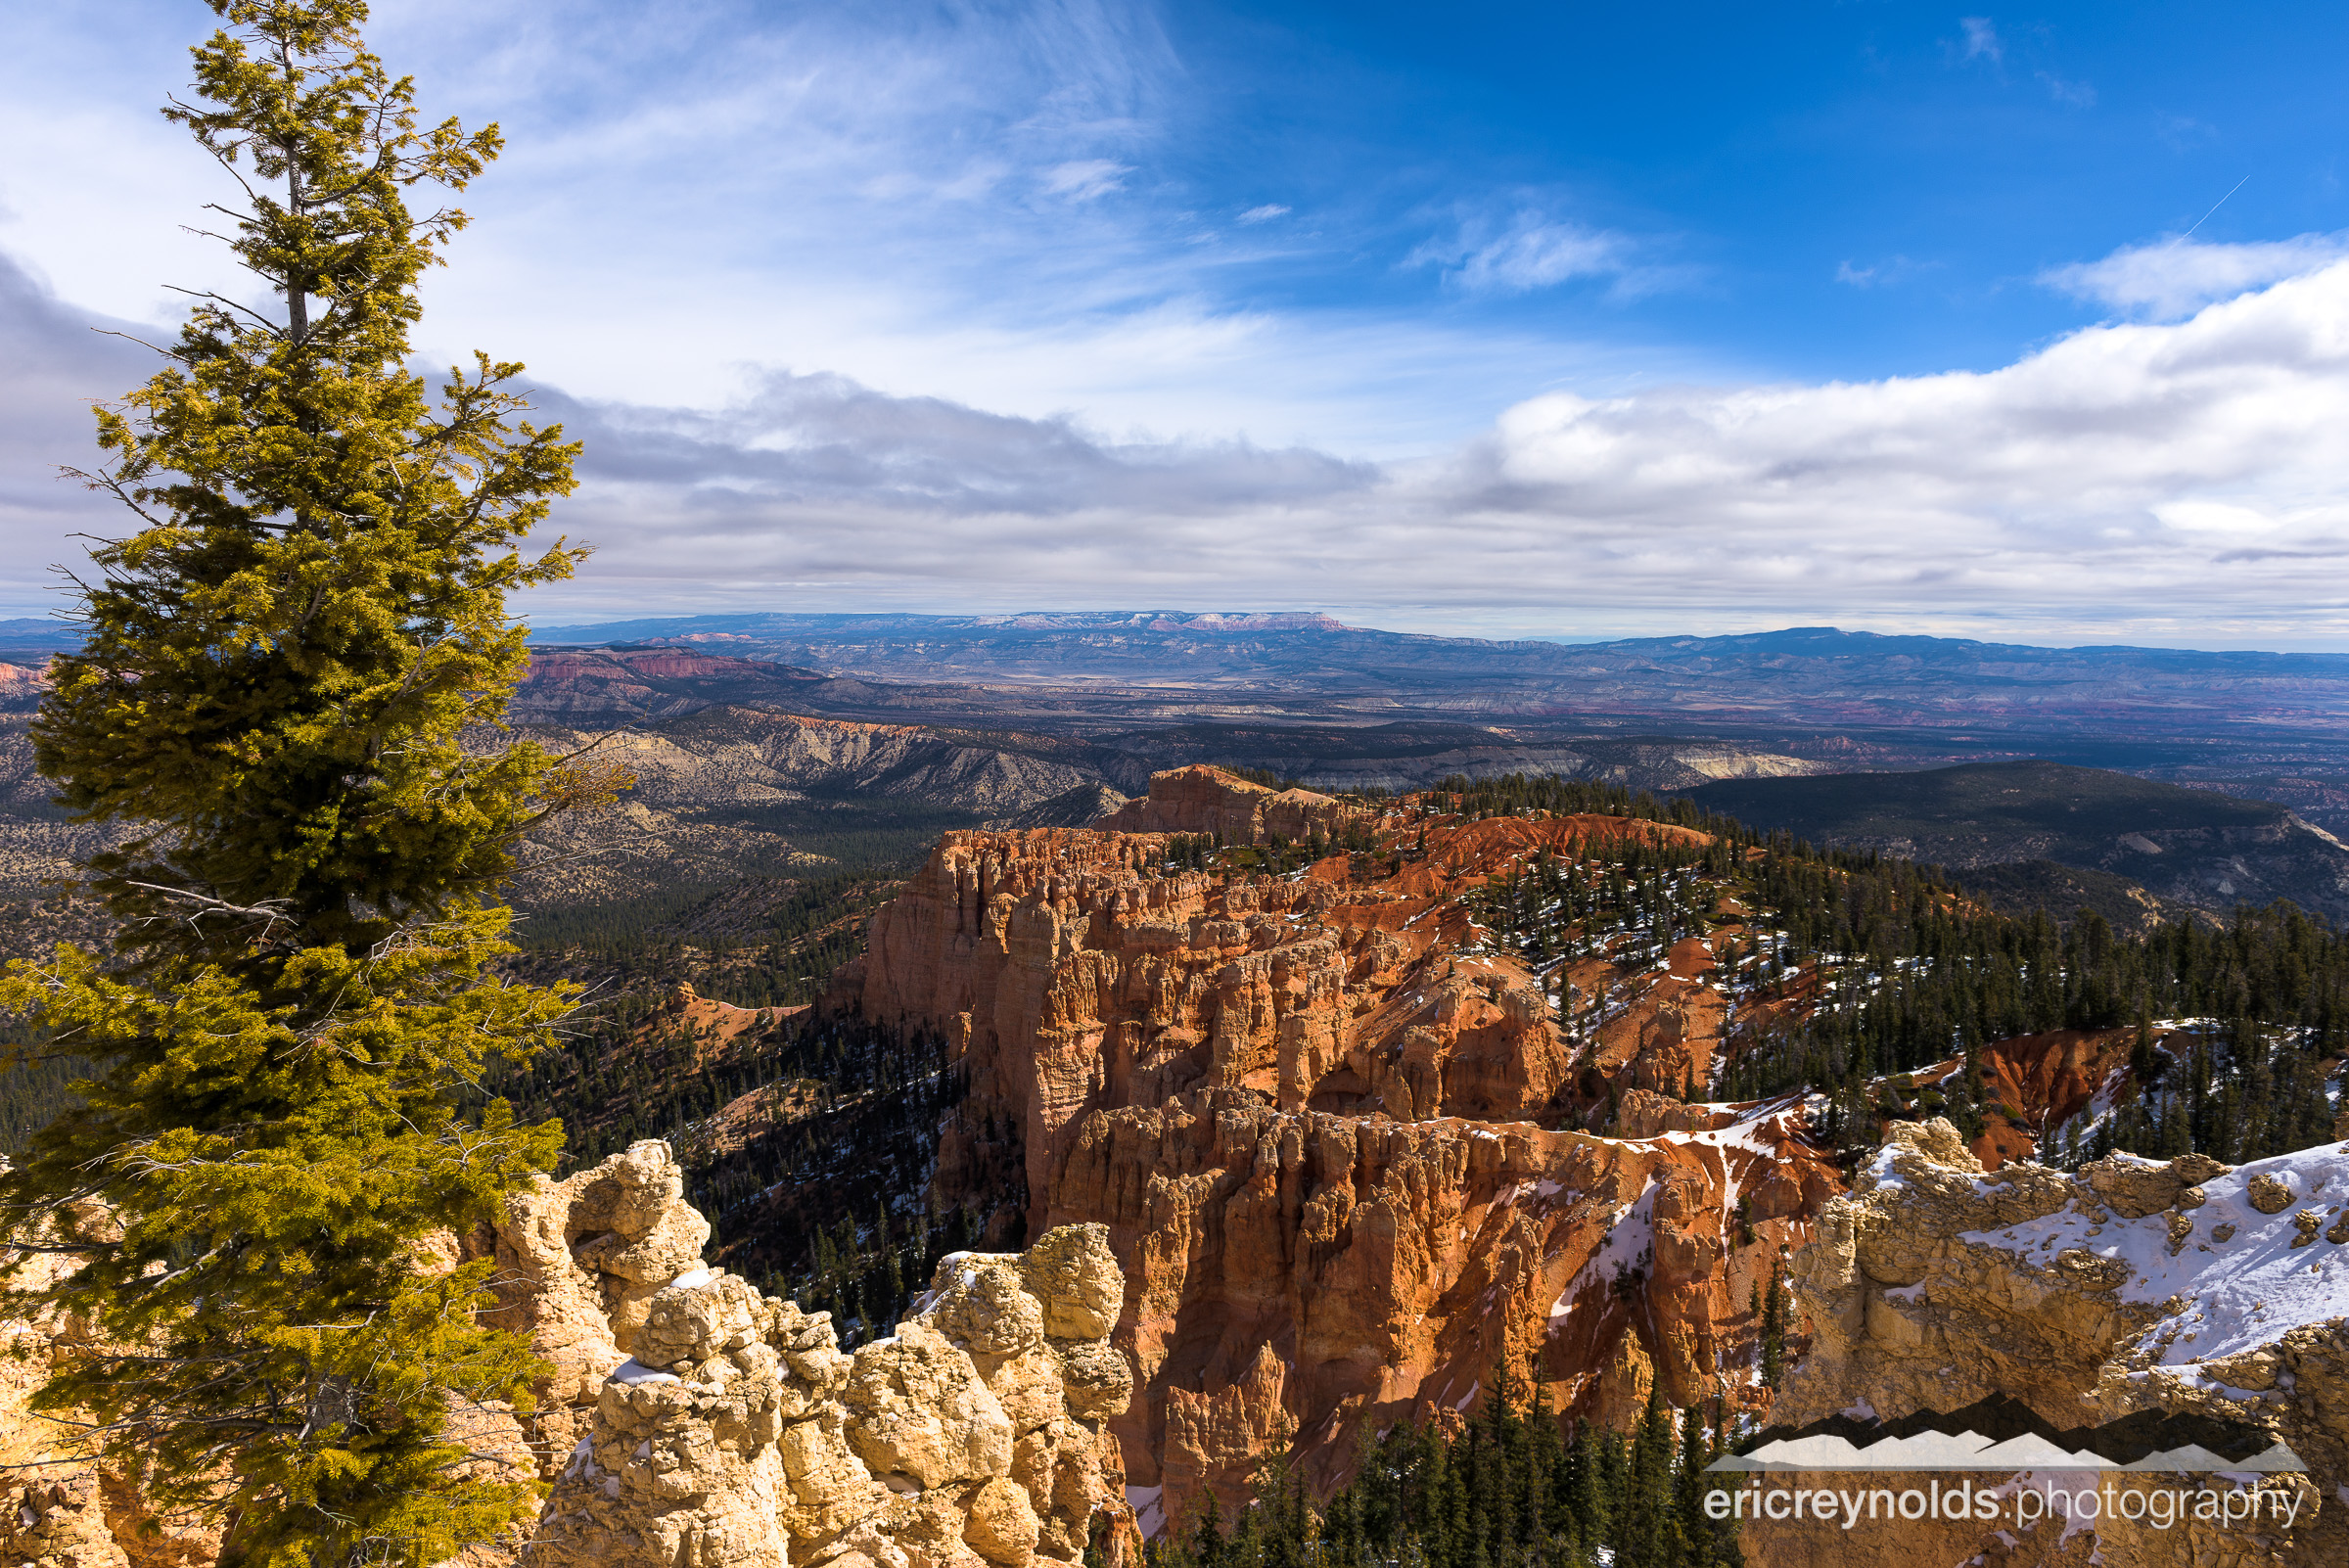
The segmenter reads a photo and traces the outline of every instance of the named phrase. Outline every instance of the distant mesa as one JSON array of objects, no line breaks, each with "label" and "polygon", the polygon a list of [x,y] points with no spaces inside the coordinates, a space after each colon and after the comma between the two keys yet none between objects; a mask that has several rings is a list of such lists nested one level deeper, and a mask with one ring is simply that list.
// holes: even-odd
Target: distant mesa
[{"label": "distant mesa", "polygon": [[1691,635],[1598,642],[1445,636],[1354,626],[1320,613],[1140,610],[963,615],[759,613],[654,618],[534,629],[533,644],[707,646],[865,680],[1166,685],[1277,693],[1285,703],[1392,719],[1407,713],[1547,722],[1779,725],[1858,731],[1928,728],[1959,752],[1984,749],[1984,731],[2024,731],[2064,744],[2073,761],[2104,761],[2116,746],[2137,757],[2155,736],[2238,734],[2271,745],[2280,733],[2349,738],[2349,655],[2230,652],[2112,647],[2038,648],[1921,636],[1889,637],[1818,626],[1724,636]]},{"label": "distant mesa", "polygon": [[989,615],[951,616],[889,613],[794,614],[785,613],[654,618],[583,625],[535,628],[532,640],[581,643],[727,640],[751,640],[776,635],[907,633],[937,635],[1013,631],[1119,631],[1235,633],[1285,631],[1349,631],[1359,629],[1318,612],[1201,612],[1158,611],[1060,612],[1042,611]]}]

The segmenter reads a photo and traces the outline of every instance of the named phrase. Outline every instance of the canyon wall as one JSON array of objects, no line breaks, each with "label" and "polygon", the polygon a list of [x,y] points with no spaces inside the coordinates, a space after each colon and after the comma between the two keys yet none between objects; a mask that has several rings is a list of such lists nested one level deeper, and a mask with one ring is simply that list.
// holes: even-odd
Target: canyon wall
[{"label": "canyon wall", "polygon": [[[1097,1222],[1126,1273],[1126,1296],[1114,1339],[1138,1380],[1133,1407],[1113,1422],[1145,1524],[1155,1529],[1207,1490],[1237,1503],[1265,1453],[1295,1442],[1313,1478],[1328,1482],[1350,1463],[1358,1430],[1415,1413],[1468,1408],[1504,1364],[1540,1377],[1551,1407],[1625,1422],[1659,1376],[1675,1402],[1757,1408],[1755,1291],[1841,1184],[1795,1102],[1744,1107],[1678,1105],[1643,1087],[1707,1081],[1740,999],[1718,988],[1709,941],[1693,938],[1633,969],[1587,957],[1540,977],[1482,939],[1468,896],[1538,854],[1605,854],[1629,838],[1702,845],[1690,830],[1605,816],[1438,823],[1407,860],[1336,854],[1298,878],[1165,870],[1168,833],[1222,832],[1227,843],[1343,819],[1336,804],[1273,793],[1208,769],[1183,769],[1107,820],[1155,828],[950,834],[872,927],[868,953],[839,984],[867,1016],[943,1028],[969,1067],[970,1095],[943,1139],[936,1195],[942,1205],[1023,1182],[1028,1233]],[[1568,1035],[1546,985],[1563,978],[1590,1004]],[[1611,1083],[1627,1137],[1591,1135]],[[1016,1128],[1016,1156],[988,1129]],[[1400,819],[1362,825],[1407,837]]]}]

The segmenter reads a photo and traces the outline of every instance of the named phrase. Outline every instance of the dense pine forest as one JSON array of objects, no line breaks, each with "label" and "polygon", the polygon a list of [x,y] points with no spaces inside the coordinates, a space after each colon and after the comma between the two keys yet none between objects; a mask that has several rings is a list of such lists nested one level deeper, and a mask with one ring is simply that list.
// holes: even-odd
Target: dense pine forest
[{"label": "dense pine forest", "polygon": [[613,1010],[610,1029],[579,1035],[568,1047],[494,1076],[490,1087],[513,1101],[519,1120],[562,1117],[570,1133],[564,1170],[584,1169],[641,1137],[668,1138],[688,1173],[688,1200],[713,1222],[712,1255],[767,1291],[833,1314],[847,1344],[888,1333],[940,1256],[974,1245],[992,1215],[959,1210],[933,1216],[923,1202],[943,1120],[962,1099],[964,1085],[935,1034],[879,1027],[852,1016],[793,1016],[714,1047],[634,996]]},{"label": "dense pine forest", "polygon": [[906,867],[888,863],[799,879],[760,878],[730,886],[696,885],[656,890],[638,898],[607,903],[564,905],[530,913],[518,923],[516,940],[524,952],[507,967],[531,977],[566,975],[637,992],[690,983],[702,993],[752,1008],[807,1003],[818,997],[832,973],[862,950],[864,927],[871,912],[895,894]]},{"label": "dense pine forest", "polygon": [[[1682,1084],[1687,1097],[1749,1101],[1811,1085],[1828,1096],[1819,1133],[1853,1153],[1872,1146],[1889,1117],[1948,1115],[1971,1134],[1983,1128],[1982,1052],[2000,1040],[2063,1028],[2136,1030],[2132,1082],[2103,1115],[2061,1130],[2042,1157],[2070,1164],[2118,1148],[2159,1157],[2193,1150],[2235,1162],[2328,1139],[2326,1065],[2348,1045],[2349,939],[2288,905],[2241,910],[2224,926],[2194,918],[2125,938],[2086,911],[2068,923],[1995,914],[1935,869],[1755,833],[1690,805],[1602,784],[1516,776],[1475,782],[1457,777],[1408,802],[1417,828],[1238,848],[1200,834],[1171,841],[1168,866],[1289,875],[1332,853],[1351,853],[1363,875],[1394,871],[1424,849],[1425,828],[1444,818],[1590,812],[1699,829],[1711,845],[1624,843],[1611,859],[1538,859],[1474,898],[1487,938],[1551,978],[1563,1030],[1583,1038],[1606,1016],[1607,996],[1581,994],[1561,977],[1578,957],[1644,967],[1686,936],[1713,937],[1723,985],[1748,1023],[1717,1083]],[[834,1310],[851,1337],[886,1331],[939,1256],[1008,1224],[1022,1195],[1005,1192],[1003,1214],[928,1214],[921,1199],[941,1122],[961,1092],[934,1038],[898,1037],[850,1018],[774,1023],[711,1053],[649,1027],[677,982],[741,1007],[779,1007],[812,1000],[830,971],[860,951],[867,915],[897,885],[878,868],[745,891],[695,889],[530,919],[513,969],[529,979],[567,974],[599,987],[560,1044],[524,1069],[493,1068],[490,1084],[528,1121],[559,1115],[570,1132],[563,1170],[583,1168],[644,1136],[674,1142],[731,1267],[813,1308]],[[36,1052],[0,1080],[0,1152],[11,1152],[68,1101],[78,1059]],[[966,1134],[1016,1170],[1016,1129],[981,1126]],[[1954,1060],[1958,1068],[1923,1084],[1910,1075]]]},{"label": "dense pine forest", "polygon": [[[1934,868],[1871,854],[1820,850],[1785,835],[1758,835],[1692,807],[1595,784],[1518,778],[1446,781],[1420,807],[1469,815],[1594,811],[1695,828],[1715,838],[1706,848],[1625,843],[1613,860],[1543,860],[1486,891],[1477,907],[1498,940],[1540,970],[1596,951],[1629,965],[1657,961],[1677,939],[1737,927],[1718,947],[1723,984],[1735,998],[1804,1001],[1799,1024],[1773,1009],[1742,1037],[1720,1083],[1690,1086],[1712,1099],[1754,1100],[1810,1085],[1831,1095],[1821,1131],[1849,1150],[1874,1146],[1886,1114],[1947,1114],[1971,1135],[1983,1128],[1980,1052],[1997,1041],[2062,1029],[2137,1029],[2133,1092],[2092,1128],[2070,1127],[2051,1156],[2078,1160],[2118,1149],[2163,1157],[2194,1150],[2235,1163],[2330,1140],[2326,1065],[2349,1050],[2349,938],[2287,903],[2241,909],[2223,927],[2198,917],[2160,924],[2142,936],[2123,937],[2091,910],[2062,926],[2043,913],[2021,920],[1988,911]],[[1884,1080],[1957,1058],[1962,1068],[1913,1101],[1888,1093]],[[1603,999],[1561,995],[1561,1021],[1571,1034],[1588,1025]],[[2191,1046],[2155,1048],[2156,1023],[2176,1026]]]},{"label": "dense pine forest", "polygon": [[1726,1451],[1734,1434],[1707,1423],[1701,1410],[1675,1413],[1652,1384],[1643,1416],[1629,1436],[1582,1421],[1568,1439],[1537,1391],[1529,1403],[1515,1377],[1503,1373],[1481,1409],[1465,1421],[1401,1424],[1379,1437],[1364,1433],[1354,1476],[1317,1507],[1299,1474],[1282,1458],[1261,1470],[1250,1505],[1229,1514],[1210,1498],[1151,1545],[1152,1568],[1577,1568],[1606,1562],[1649,1568],[1731,1568],[1743,1562],[1733,1522],[1710,1520],[1703,1511],[1704,1467]]}]

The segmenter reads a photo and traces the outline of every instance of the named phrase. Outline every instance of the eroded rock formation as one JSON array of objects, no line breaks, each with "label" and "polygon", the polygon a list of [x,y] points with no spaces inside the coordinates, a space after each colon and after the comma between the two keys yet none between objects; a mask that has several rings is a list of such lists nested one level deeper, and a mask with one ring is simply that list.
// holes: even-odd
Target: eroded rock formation
[{"label": "eroded rock formation", "polygon": [[[2298,1504],[2288,1527],[2187,1520],[2164,1530],[2125,1519],[2029,1529],[1917,1521],[1863,1534],[1788,1523],[1747,1533],[1747,1558],[1761,1565],[1982,1561],[1988,1563],[2337,1563],[2349,1547],[2349,1511],[2338,1501],[2349,1471],[2349,1149],[2327,1144],[2233,1170],[2198,1155],[2159,1164],[2121,1154],[2068,1174],[2026,1163],[1986,1173],[1948,1122],[1896,1126],[1870,1168],[1821,1213],[1817,1240],[1796,1255],[1793,1282],[1816,1327],[1812,1352],[1785,1383],[1773,1421],[1792,1427],[1841,1412],[1896,1420],[1919,1411],[1955,1411],[1995,1395],[2020,1401],[2056,1432],[2090,1428],[2143,1411],[2200,1414],[2285,1441],[2309,1471],[2190,1483],[2282,1489]],[[2073,1486],[2148,1487],[2176,1477],[2079,1472]]]},{"label": "eroded rock formation", "polygon": [[[103,1470],[83,1453],[69,1425],[29,1408],[30,1396],[47,1378],[53,1360],[93,1343],[88,1323],[69,1314],[0,1323],[0,1553],[8,1563],[45,1568],[208,1568],[219,1552],[219,1530],[199,1519],[156,1514],[124,1475]],[[76,1203],[44,1218],[31,1240],[76,1243],[120,1237],[111,1214],[95,1204]],[[12,1283],[27,1291],[43,1288],[73,1268],[69,1254],[36,1252],[23,1261]]]},{"label": "eroded rock formation", "polygon": [[[1117,1449],[1102,1422],[1125,1411],[1131,1381],[1106,1339],[1124,1284],[1099,1226],[1054,1229],[1025,1255],[951,1254],[897,1335],[843,1353],[828,1317],[765,1296],[738,1277],[699,1266],[707,1225],[675,1193],[676,1173],[666,1144],[640,1143],[590,1172],[515,1200],[499,1249],[534,1259],[532,1337],[560,1367],[548,1420],[580,1433],[560,1460],[530,1556],[546,1564],[776,1568],[836,1562],[847,1568],[1021,1568],[1040,1558],[1075,1562],[1097,1541],[1114,1563],[1128,1561],[1134,1543]],[[599,1303],[605,1339],[591,1336]]]},{"label": "eroded rock formation", "polygon": [[[1237,1503],[1266,1453],[1296,1443],[1316,1481],[1348,1465],[1359,1426],[1472,1404],[1503,1359],[1538,1369],[1553,1408],[1626,1421],[1660,1375],[1675,1402],[1754,1406],[1755,1289],[1840,1183],[1794,1102],[1738,1108],[1684,1106],[1642,1089],[1708,1082],[1738,1001],[1719,988],[1709,941],[1683,940],[1657,965],[1584,958],[1539,975],[1483,941],[1467,896],[1537,855],[1604,854],[1627,839],[1703,846],[1690,829],[1599,816],[1438,823],[1404,857],[1337,854],[1297,879],[1166,870],[1169,834],[1297,835],[1274,811],[1324,812],[1209,769],[1180,769],[1093,830],[950,834],[872,927],[867,957],[838,983],[867,1017],[940,1027],[970,1068],[971,1096],[942,1141],[940,1203],[1024,1185],[1030,1235],[1074,1222],[1103,1224],[1127,1281],[1115,1341],[1139,1379],[1133,1407],[1114,1423],[1146,1523],[1157,1526],[1206,1490]],[[1614,1083],[1626,1138],[1592,1136]],[[1560,981],[1578,1015],[1562,1030]],[[1363,820],[1393,843],[1408,829]]]},{"label": "eroded rock formation", "polygon": [[[467,1242],[444,1237],[426,1265],[495,1251],[499,1304],[489,1319],[525,1333],[552,1368],[527,1424],[502,1406],[460,1412],[455,1425],[477,1464],[552,1483],[534,1533],[469,1550],[468,1568],[517,1562],[603,1568],[1023,1568],[1046,1560],[1077,1563],[1093,1545],[1112,1568],[1139,1561],[1118,1447],[1104,1424],[1126,1411],[1133,1380],[1108,1339],[1125,1287],[1102,1226],[1061,1226],[1023,1254],[951,1254],[897,1336],[843,1353],[830,1322],[701,1263],[710,1225],[682,1197],[683,1177],[666,1142],[643,1141],[590,1170],[514,1196],[500,1224]],[[0,1548],[38,1568],[210,1568],[221,1536],[203,1520],[152,1517],[132,1479],[76,1458],[70,1431],[24,1408],[50,1360],[87,1339],[81,1325],[69,1320],[6,1324],[14,1354],[0,1363],[0,1462],[23,1467],[0,1499]],[[61,1232],[108,1222],[92,1213],[58,1217]],[[62,1267],[43,1254],[29,1268]]]},{"label": "eroded rock formation", "polygon": [[1098,830],[1118,832],[1213,834],[1233,845],[1258,845],[1276,835],[1291,842],[1314,836],[1331,837],[1349,821],[1359,819],[1367,813],[1328,796],[1302,789],[1275,791],[1211,765],[1193,765],[1153,773],[1148,794],[1127,802],[1092,824]]}]

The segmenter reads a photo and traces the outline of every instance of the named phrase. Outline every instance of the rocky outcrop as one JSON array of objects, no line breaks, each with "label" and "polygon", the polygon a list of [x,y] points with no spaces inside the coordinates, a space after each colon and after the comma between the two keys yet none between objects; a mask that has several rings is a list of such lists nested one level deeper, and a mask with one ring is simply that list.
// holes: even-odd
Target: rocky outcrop
[{"label": "rocky outcrop", "polygon": [[[1772,1419],[1786,1427],[1859,1410],[1890,1422],[1919,1411],[1953,1411],[2000,1395],[2020,1402],[2056,1432],[2090,1428],[2145,1411],[2202,1415],[2286,1442],[2310,1469],[2257,1483],[2306,1494],[2292,1524],[2254,1531],[2191,1520],[2164,1533],[2123,1521],[1998,1536],[1987,1527],[1916,1523],[1858,1540],[1837,1530],[1775,1526],[1748,1533],[1744,1550],[1757,1565],[1962,1560],[1979,1551],[1999,1564],[2082,1561],[2218,1564],[2340,1562],[2349,1538],[2337,1491],[2349,1477],[2349,1259],[2319,1225],[2349,1204],[2349,1149],[2326,1145],[2233,1170],[2198,1155],[2159,1164],[2120,1154],[2070,1175],[2028,1163],[1986,1174],[1948,1122],[1895,1126],[1871,1168],[1821,1212],[1817,1241],[1795,1255],[1792,1280],[1816,1330],[1811,1354],[1789,1377]],[[2148,1477],[2082,1472],[2075,1485],[2146,1486]]]},{"label": "rocky outcrop", "polygon": [[[1704,845],[1690,830],[1604,817],[1434,821],[1362,818],[1405,858],[1334,856],[1298,878],[1170,870],[1163,832],[951,833],[872,925],[866,959],[843,976],[834,1004],[941,1029],[969,1070],[969,1098],[943,1135],[935,1197],[941,1208],[1024,1187],[1028,1236],[1070,1223],[1101,1224],[1127,1280],[1113,1340],[1137,1379],[1132,1407],[1113,1422],[1146,1515],[1163,1522],[1208,1490],[1236,1504],[1266,1453],[1294,1443],[1319,1482],[1350,1465],[1358,1429],[1434,1410],[1471,1407],[1504,1357],[1539,1371],[1552,1408],[1626,1421],[1659,1377],[1677,1402],[1761,1403],[1744,1371],[1755,1356],[1754,1289],[1840,1182],[1796,1104],[1697,1108],[1649,1091],[1709,1081],[1732,1019],[1763,1005],[1721,990],[1708,939],[1687,938],[1656,964],[1585,957],[1536,970],[1481,941],[1472,899],[1490,877],[1546,854],[1604,853],[1625,839]],[[1243,840],[1262,830],[1274,795],[1209,769],[1188,769],[1112,818]],[[1621,1084],[1619,1137],[1601,1137],[1610,1084]]]},{"label": "rocky outcrop", "polygon": [[[53,1361],[94,1342],[86,1321],[68,1314],[0,1321],[0,1544],[7,1563],[44,1568],[210,1568],[221,1546],[218,1526],[198,1518],[156,1514],[126,1476],[96,1463],[69,1424],[30,1408],[30,1397],[48,1377]],[[41,1220],[31,1239],[54,1243],[118,1239],[121,1233],[109,1212],[94,1203],[75,1203]],[[10,1285],[28,1292],[44,1289],[73,1268],[70,1253],[37,1252],[20,1260]]]},{"label": "rocky outcrop", "polygon": [[[1126,1268],[1129,1293],[1117,1340],[1132,1357],[1141,1385],[1132,1409],[1115,1423],[1137,1485],[1163,1487],[1170,1510],[1209,1490],[1237,1502],[1263,1454],[1297,1438],[1315,1480],[1334,1480],[1351,1461],[1358,1427],[1472,1406],[1504,1362],[1540,1377],[1551,1407],[1617,1424],[1632,1419],[1657,1377],[1677,1405],[1759,1408],[1760,1391],[1721,1370],[1752,1362],[1758,1328],[1747,1308],[1783,1243],[1802,1238],[1807,1215],[1838,1188],[1831,1168],[1805,1143],[1798,1117],[1766,1112],[1720,1130],[1620,1140],[1529,1126],[1282,1112],[1235,1090],[1199,1090],[1161,1106],[1088,1113],[1059,1173],[1044,1221],[1100,1220]],[[1756,1233],[1741,1237],[1734,1212],[1746,1196]]]},{"label": "rocky outcrop", "polygon": [[542,1474],[551,1474],[586,1430],[605,1375],[624,1359],[654,1296],[671,1280],[698,1267],[711,1231],[707,1221],[684,1200],[684,1176],[667,1143],[647,1140],[561,1182],[545,1182],[511,1198],[492,1242],[498,1266],[498,1305],[487,1320],[530,1335],[533,1351],[555,1368],[536,1391],[538,1407],[531,1435]]},{"label": "rocky outcrop", "polygon": [[[817,717],[760,707],[696,705],[704,710],[615,732],[609,722],[533,725],[532,736],[556,754],[583,753],[585,765],[621,768],[634,781],[611,812],[565,813],[535,834],[531,865],[515,884],[517,901],[527,909],[636,897],[649,876],[668,885],[733,882],[748,873],[780,874],[812,862],[777,819],[813,796],[847,795],[1008,818],[1065,798],[1064,810],[1078,809],[1100,775],[1078,747],[1078,761],[986,744],[922,726]],[[547,717],[536,676],[519,696],[520,712]],[[690,662],[699,656],[679,654],[661,657]]]},{"label": "rocky outcrop", "polygon": [[[466,1243],[443,1235],[427,1253],[427,1268],[494,1251],[499,1304],[487,1319],[525,1333],[552,1366],[528,1425],[501,1405],[458,1411],[451,1427],[473,1469],[551,1482],[535,1532],[468,1549],[467,1568],[517,1562],[602,1568],[1012,1568],[1082,1560],[1092,1545],[1109,1568],[1138,1564],[1139,1547],[1108,1421],[1124,1414],[1133,1387],[1128,1367],[1107,1339],[1125,1289],[1102,1226],[1055,1228],[1024,1255],[952,1254],[897,1336],[843,1353],[826,1314],[809,1314],[700,1261],[710,1225],[682,1197],[682,1176],[667,1144],[646,1140],[579,1175],[514,1196],[498,1225]],[[35,1568],[213,1568],[222,1545],[216,1522],[154,1515],[131,1478],[79,1458],[69,1429],[25,1408],[50,1360],[87,1337],[73,1320],[8,1323],[0,1372],[0,1460],[14,1475],[0,1500],[0,1548]],[[103,1214],[60,1215],[60,1233],[107,1222]],[[32,1275],[67,1265],[41,1253],[23,1267]]]},{"label": "rocky outcrop", "polygon": [[[1105,1338],[1124,1285],[1099,1226],[1051,1230],[1026,1255],[951,1254],[897,1335],[843,1353],[826,1314],[807,1314],[698,1261],[706,1223],[668,1190],[675,1171],[665,1144],[641,1143],[590,1172],[517,1201],[499,1245],[539,1261],[535,1335],[550,1356],[560,1338],[573,1364],[594,1366],[570,1407],[579,1435],[561,1460],[529,1555],[543,1564],[775,1568],[837,1562],[848,1568],[1022,1568],[1040,1559],[1074,1562],[1097,1543],[1111,1564],[1132,1561],[1136,1546],[1117,1451],[1102,1423],[1124,1412],[1132,1384]],[[601,1342],[588,1335],[595,1301],[606,1302]],[[561,1234],[568,1271],[546,1243]]]},{"label": "rocky outcrop", "polygon": [[1330,838],[1349,821],[1359,820],[1367,813],[1332,797],[1302,789],[1275,791],[1211,765],[1193,765],[1153,773],[1147,795],[1128,801],[1093,824],[1099,830],[1126,833],[1218,834],[1223,844],[1249,846],[1267,843],[1274,836],[1295,843],[1313,837]]}]

